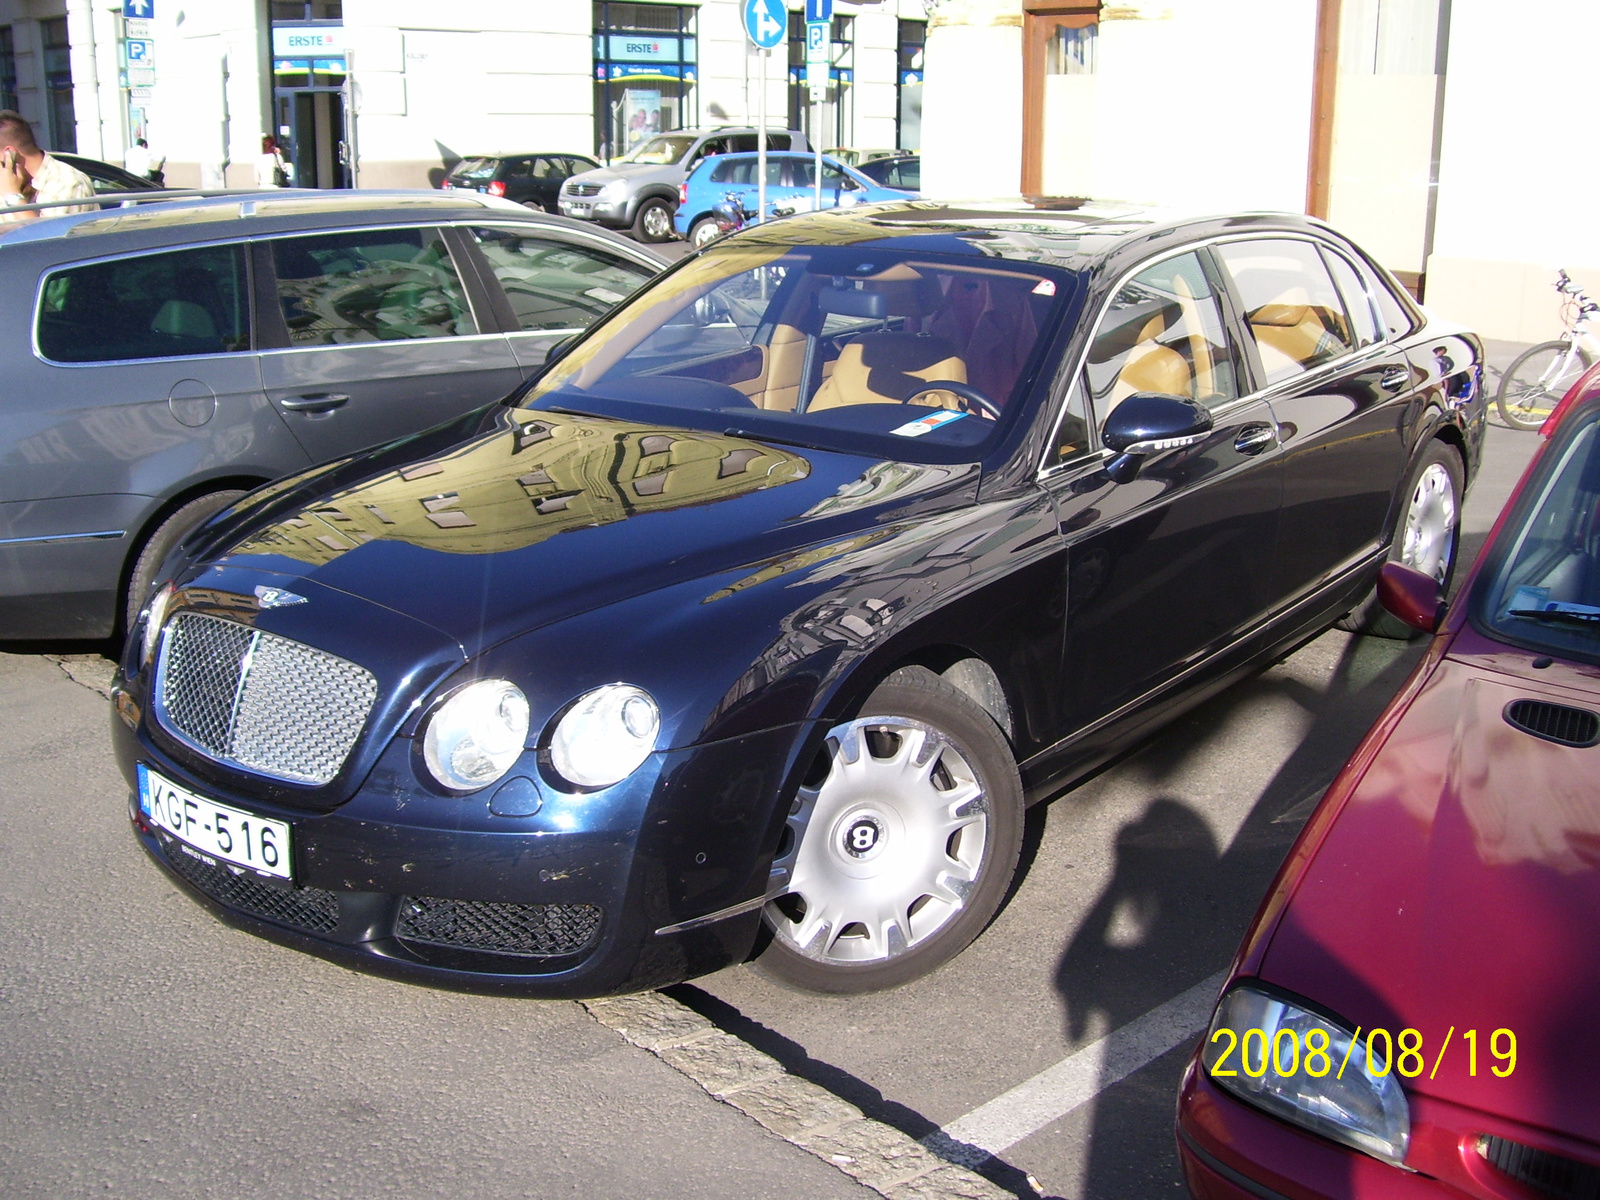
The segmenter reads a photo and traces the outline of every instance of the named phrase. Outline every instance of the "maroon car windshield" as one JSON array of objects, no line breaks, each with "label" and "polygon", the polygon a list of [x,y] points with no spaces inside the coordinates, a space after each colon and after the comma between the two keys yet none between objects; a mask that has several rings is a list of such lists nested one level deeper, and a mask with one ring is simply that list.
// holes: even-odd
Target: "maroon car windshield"
[{"label": "maroon car windshield", "polygon": [[1497,559],[1477,589],[1475,615],[1484,627],[1506,640],[1561,657],[1600,661],[1600,405],[1567,421],[1547,451],[1539,474],[1525,485],[1524,498],[1497,539]]}]

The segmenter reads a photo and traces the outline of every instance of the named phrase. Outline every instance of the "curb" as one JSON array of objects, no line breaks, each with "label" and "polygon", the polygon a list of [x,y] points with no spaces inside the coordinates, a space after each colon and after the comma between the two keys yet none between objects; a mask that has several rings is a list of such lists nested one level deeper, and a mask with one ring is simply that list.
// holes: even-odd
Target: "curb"
[{"label": "curb", "polygon": [[814,1083],[789,1074],[777,1060],[722,1030],[708,1019],[657,991],[635,995],[581,1002],[591,1016],[635,1046],[647,1050],[700,1085],[712,1097],[739,1110],[777,1137],[819,1158],[890,1200],[1016,1200],[1016,1194],[937,1154],[897,1129],[867,1117],[855,1106]]}]

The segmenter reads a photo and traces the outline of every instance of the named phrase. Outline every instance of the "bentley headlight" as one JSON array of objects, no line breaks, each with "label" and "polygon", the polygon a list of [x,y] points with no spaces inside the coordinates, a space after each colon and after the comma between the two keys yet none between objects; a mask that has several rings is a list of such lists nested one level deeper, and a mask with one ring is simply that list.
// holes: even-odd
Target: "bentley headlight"
[{"label": "bentley headlight", "polygon": [[476,790],[500,778],[516,762],[525,745],[529,723],[529,705],[522,691],[509,681],[488,678],[470,684],[451,696],[430,718],[424,737],[424,759],[429,770],[442,785],[457,790]]},{"label": "bentley headlight", "polygon": [[598,688],[580,697],[561,717],[550,739],[550,761],[556,772],[567,782],[589,790],[616,784],[637,769],[654,749],[660,726],[659,708],[649,694],[638,687],[617,683]]},{"label": "bentley headlight", "polygon": [[151,662],[158,646],[160,633],[170,607],[175,591],[174,585],[169,582],[159,589],[152,597],[145,610],[145,623],[141,645],[141,664],[147,664]]},{"label": "bentley headlight", "polygon": [[1395,1165],[1402,1167],[1409,1143],[1409,1105],[1396,1077],[1393,1046],[1385,1047],[1382,1037],[1371,1047],[1347,1029],[1283,999],[1249,986],[1238,986],[1223,1001],[1210,1028],[1202,1060],[1206,1072],[1219,1085],[1245,1101],[1296,1125]]}]

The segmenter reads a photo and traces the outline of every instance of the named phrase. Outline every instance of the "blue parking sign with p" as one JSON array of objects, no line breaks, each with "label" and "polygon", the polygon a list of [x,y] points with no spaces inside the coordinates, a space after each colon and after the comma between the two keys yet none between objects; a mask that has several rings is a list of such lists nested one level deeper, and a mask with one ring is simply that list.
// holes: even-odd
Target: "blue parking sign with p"
[{"label": "blue parking sign with p", "polygon": [[154,0],[123,0],[123,17],[131,19],[148,19],[153,18]]}]

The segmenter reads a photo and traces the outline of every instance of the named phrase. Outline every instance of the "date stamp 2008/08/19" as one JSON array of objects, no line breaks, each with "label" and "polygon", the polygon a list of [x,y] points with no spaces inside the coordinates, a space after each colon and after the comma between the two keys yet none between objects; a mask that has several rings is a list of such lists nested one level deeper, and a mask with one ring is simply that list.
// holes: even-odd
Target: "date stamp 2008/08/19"
[{"label": "date stamp 2008/08/19", "polygon": [[[1240,1072],[1259,1079],[1269,1071],[1285,1079],[1303,1071],[1316,1079],[1333,1072],[1340,1079],[1354,1058],[1370,1077],[1381,1078],[1393,1071],[1406,1078],[1416,1078],[1426,1072],[1429,1079],[1435,1078],[1457,1032],[1452,1025],[1445,1035],[1429,1070],[1422,1033],[1409,1027],[1392,1036],[1386,1029],[1358,1030],[1348,1040],[1341,1060],[1335,1066],[1336,1048],[1327,1031],[1313,1027],[1302,1039],[1297,1029],[1279,1028],[1269,1043],[1264,1029],[1246,1029],[1241,1037],[1229,1028],[1216,1029],[1209,1040],[1223,1043],[1221,1052],[1208,1069],[1212,1076],[1237,1076]],[[1509,1077],[1516,1068],[1517,1040],[1512,1030],[1500,1027],[1488,1035],[1485,1063],[1496,1077]],[[1470,1028],[1461,1035],[1468,1075],[1477,1076],[1479,1067],[1479,1032]],[[1229,1062],[1238,1051],[1237,1066]]]}]

